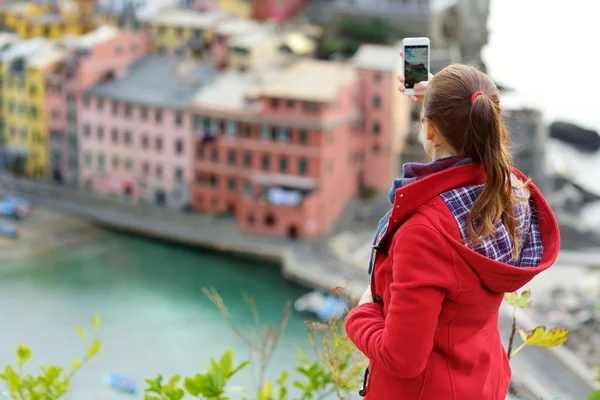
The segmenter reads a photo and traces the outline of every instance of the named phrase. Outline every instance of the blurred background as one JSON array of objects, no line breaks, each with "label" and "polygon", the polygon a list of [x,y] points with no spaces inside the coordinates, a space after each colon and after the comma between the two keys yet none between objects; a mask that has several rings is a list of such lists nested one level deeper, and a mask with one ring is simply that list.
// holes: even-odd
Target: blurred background
[{"label": "blurred background", "polygon": [[[315,359],[304,320],[319,322],[336,315],[343,306],[331,292],[338,285],[361,294],[370,280],[367,272],[372,236],[379,218],[388,210],[387,190],[405,162],[426,160],[418,136],[419,107],[396,92],[400,40],[410,36],[428,36],[431,41],[431,67],[433,74],[454,61],[473,64],[489,74],[499,87],[516,165],[541,188],[560,222],[563,246],[555,267],[532,282],[534,307],[520,313],[520,326],[551,325],[572,329],[568,342],[559,349],[527,348],[513,362],[514,384],[535,398],[584,400],[594,388],[593,373],[600,360],[600,202],[600,114],[595,110],[600,81],[593,73],[600,57],[591,44],[600,34],[596,21],[600,6],[593,1],[491,0],[3,0],[0,6],[0,362],[13,363],[15,347],[24,342],[33,349],[33,363],[70,365],[72,356],[84,351],[74,327],[100,314],[101,352],[73,378],[71,399],[142,398],[143,378],[202,372],[210,359],[232,348],[237,363],[249,358],[248,346],[202,289],[215,288],[241,332],[254,330],[253,303],[262,322],[288,320],[265,374],[273,381],[283,368],[298,376],[295,347]],[[250,387],[256,382],[249,367],[236,375],[235,384]],[[500,315],[501,331],[508,340],[511,322],[510,312]]]}]

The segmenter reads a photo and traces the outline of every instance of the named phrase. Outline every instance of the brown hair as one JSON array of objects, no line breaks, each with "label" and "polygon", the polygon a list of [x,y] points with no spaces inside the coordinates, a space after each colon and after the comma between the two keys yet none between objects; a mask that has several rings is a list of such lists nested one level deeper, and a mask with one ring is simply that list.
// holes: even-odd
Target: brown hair
[{"label": "brown hair", "polygon": [[[510,135],[503,121],[499,98],[499,92],[496,86],[488,76],[470,65],[454,64],[445,68],[434,76],[428,85],[424,101],[424,119],[433,124],[435,130],[444,142],[460,155],[472,158],[474,162],[482,164],[487,176],[487,182],[470,211],[467,222],[468,237],[465,241],[476,245],[489,236],[494,234],[497,223],[501,220],[509,233],[513,247],[513,257],[517,257],[521,241],[517,234],[514,212],[514,201],[521,200],[513,193],[511,179],[512,158],[509,151]],[[477,92],[484,93],[476,96],[471,103],[472,95]]]}]

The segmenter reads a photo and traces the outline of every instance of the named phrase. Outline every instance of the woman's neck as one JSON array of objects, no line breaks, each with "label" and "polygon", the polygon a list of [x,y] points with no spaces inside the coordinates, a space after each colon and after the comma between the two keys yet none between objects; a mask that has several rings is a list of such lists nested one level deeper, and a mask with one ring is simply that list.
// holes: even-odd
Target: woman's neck
[{"label": "woman's neck", "polygon": [[432,152],[431,157],[433,161],[444,158],[456,156],[458,155],[456,152],[445,149],[439,148],[434,148]]}]

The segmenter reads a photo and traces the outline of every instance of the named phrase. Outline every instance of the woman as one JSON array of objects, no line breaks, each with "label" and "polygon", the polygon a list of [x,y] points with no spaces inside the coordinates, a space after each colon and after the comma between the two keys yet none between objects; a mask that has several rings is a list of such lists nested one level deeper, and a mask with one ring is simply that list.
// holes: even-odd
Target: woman
[{"label": "woman", "polygon": [[[404,177],[394,181],[390,196],[392,208],[382,221],[376,234],[372,259],[371,283],[357,307],[345,318],[345,327],[350,340],[371,360],[361,394],[371,400],[504,400],[507,394],[511,371],[498,329],[499,309],[505,292],[516,291],[555,262],[559,247],[559,230],[551,210],[539,191],[523,174],[513,168],[509,148],[509,134],[502,120],[498,89],[486,75],[472,67],[464,65],[450,65],[416,88],[425,94],[412,99],[423,103],[421,122],[424,150],[433,161],[428,164],[409,163],[404,166]],[[400,76],[399,91],[404,92],[404,77]]]}]

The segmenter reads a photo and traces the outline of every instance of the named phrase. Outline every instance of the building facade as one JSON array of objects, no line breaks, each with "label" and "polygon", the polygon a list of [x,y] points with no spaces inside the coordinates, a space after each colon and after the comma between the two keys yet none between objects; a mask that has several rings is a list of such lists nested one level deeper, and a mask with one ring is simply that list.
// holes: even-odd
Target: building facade
[{"label": "building facade", "polygon": [[149,20],[149,26],[151,37],[152,47],[152,51],[161,54],[173,54],[181,56],[189,49],[195,50],[198,56],[211,40],[213,35],[213,30],[219,22],[229,18],[228,14],[220,11],[197,12],[192,10],[176,9],[168,9],[156,15]]},{"label": "building facade", "polygon": [[5,151],[7,168],[17,174],[33,177],[43,177],[47,174],[48,160],[46,114],[46,97],[45,72],[66,57],[66,52],[55,43],[39,38],[21,42],[12,46],[0,54],[2,65],[3,98],[4,102],[2,110],[4,125],[7,133]]},{"label": "building facade", "polygon": [[215,72],[209,62],[203,62],[163,55],[148,55],[132,65],[126,76],[102,83],[87,90],[80,111],[79,128],[81,185],[97,193],[121,196],[156,204],[178,208],[185,207],[189,202],[189,187],[192,177],[192,157],[194,145],[192,135],[192,120],[189,110],[191,100],[197,91],[206,83],[214,79]]},{"label": "building facade", "polygon": [[134,61],[142,57],[148,52],[149,44],[148,35],[142,32],[124,31],[105,26],[87,34],[76,38],[71,38],[64,43],[69,50],[69,56],[46,73],[46,107],[49,112],[46,114],[49,143],[50,174],[53,181],[58,183],[77,184],[79,179],[79,167],[78,110],[84,100],[82,93],[87,89],[103,81],[126,75],[128,67]]},{"label": "building facade", "polygon": [[[192,206],[198,211],[215,213],[226,212],[234,214],[242,231],[293,237],[319,235],[329,230],[344,208],[358,192],[360,171],[364,168],[363,143],[358,77],[355,68],[351,64],[310,60],[299,60],[279,73],[265,71],[257,72],[229,72],[200,94],[194,104],[194,129],[197,140],[195,159],[195,177],[192,194]],[[254,88],[254,83],[262,79],[265,82]]]}]

